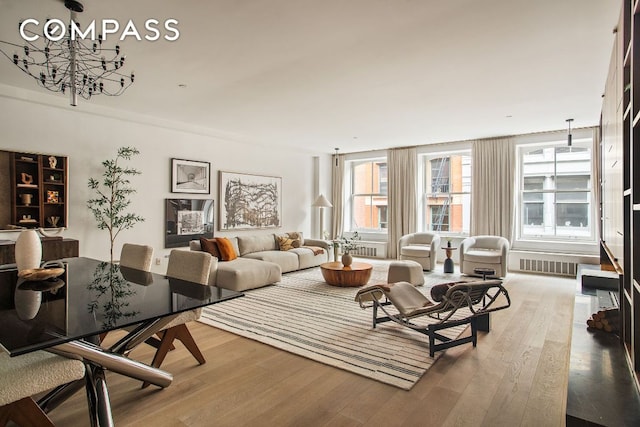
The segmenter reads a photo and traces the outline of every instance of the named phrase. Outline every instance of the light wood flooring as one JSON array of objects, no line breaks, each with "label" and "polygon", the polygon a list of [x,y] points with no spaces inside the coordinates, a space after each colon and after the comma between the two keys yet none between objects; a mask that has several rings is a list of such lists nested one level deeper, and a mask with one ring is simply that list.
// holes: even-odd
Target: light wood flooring
[{"label": "light wood flooring", "polygon": [[[115,423],[119,426],[383,426],[564,426],[575,280],[536,275],[516,274],[507,284],[512,300],[512,308],[491,314],[491,333],[480,333],[478,345],[475,349],[469,344],[449,349],[410,391],[405,391],[195,322],[188,325],[208,362],[200,367],[181,344],[167,356],[163,368],[175,375],[171,387],[162,390],[153,386],[141,391],[139,382],[110,372],[107,377]],[[88,426],[85,395],[82,391],[49,414],[57,426]],[[131,356],[148,364],[153,354],[151,347],[141,346]],[[107,338],[115,339],[118,334],[112,334]],[[417,334],[415,339],[427,339]]]}]

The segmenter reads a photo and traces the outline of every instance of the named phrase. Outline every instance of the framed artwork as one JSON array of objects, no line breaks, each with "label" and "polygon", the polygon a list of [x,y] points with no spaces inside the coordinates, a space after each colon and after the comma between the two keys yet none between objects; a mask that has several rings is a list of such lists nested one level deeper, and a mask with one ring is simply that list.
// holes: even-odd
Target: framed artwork
[{"label": "framed artwork", "polygon": [[220,171],[219,181],[220,185],[219,199],[220,203],[219,230],[230,230],[280,227],[282,222],[281,216],[282,178],[278,177],[247,174]]},{"label": "framed artwork", "polygon": [[195,161],[171,158],[171,192],[176,193],[210,194],[210,162]]},{"label": "framed artwork", "polygon": [[213,238],[214,218],[214,199],[166,199],[166,208],[165,248],[171,248],[189,246],[189,240],[197,240],[201,237],[209,238]]},{"label": "framed artwork", "polygon": [[47,193],[47,203],[50,203],[55,204],[59,203],[59,192],[57,191],[48,190]]}]

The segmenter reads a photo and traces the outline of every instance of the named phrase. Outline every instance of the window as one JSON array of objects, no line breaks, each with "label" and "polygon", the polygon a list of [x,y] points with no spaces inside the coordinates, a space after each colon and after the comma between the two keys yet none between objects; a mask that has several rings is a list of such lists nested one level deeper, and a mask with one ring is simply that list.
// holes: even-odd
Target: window
[{"label": "window", "polygon": [[460,234],[469,234],[470,225],[471,160],[470,152],[465,152],[430,155],[424,157],[424,171],[423,218],[423,224],[422,229],[430,231],[455,233]]},{"label": "window", "polygon": [[519,209],[520,217],[519,236],[528,239],[547,239],[551,238],[593,240],[591,178],[591,140],[574,141],[573,147],[566,146],[566,141],[540,146],[527,146],[519,148],[520,173],[520,200]]},{"label": "window", "polygon": [[351,224],[350,231],[386,231],[388,225],[387,212],[388,171],[387,166],[386,159],[375,159],[377,160],[357,161],[351,162]]}]

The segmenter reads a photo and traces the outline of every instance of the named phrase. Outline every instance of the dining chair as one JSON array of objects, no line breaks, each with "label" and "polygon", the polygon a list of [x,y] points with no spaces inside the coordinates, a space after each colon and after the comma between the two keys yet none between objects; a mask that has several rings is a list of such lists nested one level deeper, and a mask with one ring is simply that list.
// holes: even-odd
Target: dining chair
[{"label": "dining chair", "polygon": [[[151,365],[159,369],[167,354],[173,347],[173,341],[178,338],[200,364],[204,364],[206,361],[186,325],[187,322],[194,321],[200,317],[201,309],[196,309],[181,313],[173,320],[159,333],[160,341]],[[213,258],[209,253],[192,251],[172,250],[169,257],[166,275],[170,278],[174,278],[197,283],[207,286]],[[148,387],[149,383],[143,383],[142,388]]]},{"label": "dining chair", "polygon": [[5,427],[10,420],[21,427],[38,426],[54,426],[53,422],[33,399],[32,396],[62,385],[81,379],[85,376],[85,365],[81,360],[71,359],[43,351],[37,351],[11,358],[7,352],[0,348],[0,427]]},{"label": "dining chair", "polygon": [[151,246],[125,243],[122,248],[120,256],[120,266],[146,271],[150,271],[154,249]]}]

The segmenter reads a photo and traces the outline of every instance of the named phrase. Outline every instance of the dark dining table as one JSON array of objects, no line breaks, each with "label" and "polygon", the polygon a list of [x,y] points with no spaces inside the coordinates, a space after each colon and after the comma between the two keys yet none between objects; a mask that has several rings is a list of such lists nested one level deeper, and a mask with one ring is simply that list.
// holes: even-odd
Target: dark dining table
[{"label": "dark dining table", "polygon": [[[244,294],[214,286],[208,286],[84,257],[62,259],[48,264],[49,267],[65,268],[60,276],[38,281],[27,281],[19,278],[16,268],[0,269],[0,343],[12,357],[43,349],[66,357],[81,358],[88,369],[82,385],[86,388],[91,426],[111,426],[113,421],[104,371],[108,370],[162,387],[167,387],[173,379],[169,373],[126,357],[128,352],[151,337],[182,312],[226,301]],[[78,390],[78,384],[59,387],[38,401],[39,405],[47,412]],[[100,346],[99,335],[124,327],[130,332],[107,349]]]}]

